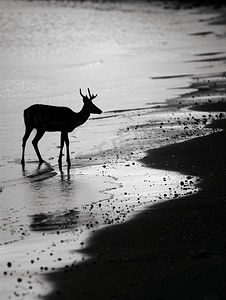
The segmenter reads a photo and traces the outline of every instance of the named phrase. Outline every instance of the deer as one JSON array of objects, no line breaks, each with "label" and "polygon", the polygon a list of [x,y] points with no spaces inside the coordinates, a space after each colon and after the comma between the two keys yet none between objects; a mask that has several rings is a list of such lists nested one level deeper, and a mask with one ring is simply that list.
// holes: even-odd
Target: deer
[{"label": "deer", "polygon": [[91,101],[99,95],[91,94],[89,87],[88,90],[88,95],[83,95],[80,87],[79,91],[81,96],[83,100],[83,107],[79,112],[75,112],[68,107],[48,105],[42,104],[34,104],[24,110],[24,115],[25,133],[22,140],[22,156],[21,163],[24,169],[25,165],[25,151],[26,143],[33,129],[36,129],[36,134],[33,140],[32,139],[32,144],[39,160],[40,166],[44,161],[38,147],[38,143],[43,136],[45,132],[61,132],[60,141],[60,151],[58,161],[60,171],[62,172],[62,160],[64,144],[66,144],[66,159],[69,171],[71,165],[69,147],[69,142],[68,133],[72,132],[75,128],[83,124],[87,121],[91,114],[101,114],[102,110],[100,109]]}]

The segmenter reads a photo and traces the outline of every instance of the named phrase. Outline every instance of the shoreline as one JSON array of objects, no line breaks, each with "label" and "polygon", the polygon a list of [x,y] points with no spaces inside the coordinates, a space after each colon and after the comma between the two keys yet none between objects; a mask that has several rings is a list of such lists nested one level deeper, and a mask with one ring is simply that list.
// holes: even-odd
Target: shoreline
[{"label": "shoreline", "polygon": [[[226,111],[226,103],[217,101],[213,104],[206,103],[198,107],[193,99],[194,110],[189,112],[202,111],[208,111],[209,115],[200,119],[201,123],[213,132],[176,143],[172,143],[155,149],[146,150],[146,157],[140,160],[146,167],[174,171],[188,175],[191,181],[192,176],[197,176],[202,180],[195,185],[201,190],[199,192],[160,203],[152,205],[125,223],[107,227],[96,231],[88,241],[88,245],[79,252],[89,257],[83,262],[68,268],[67,272],[62,269],[50,274],[46,274],[46,278],[55,284],[55,290],[45,297],[46,300],[57,299],[71,299],[72,296],[79,299],[87,299],[94,296],[100,299],[135,299],[139,298],[152,299],[224,299],[226,294],[224,280],[226,273],[226,237],[225,226],[226,192],[224,181],[226,177],[226,156],[225,152],[226,140],[226,130],[217,131],[217,128],[225,128],[225,115],[221,111]],[[191,121],[193,128],[198,125],[192,123],[196,119],[191,117]],[[208,88],[203,95],[209,93]]]}]

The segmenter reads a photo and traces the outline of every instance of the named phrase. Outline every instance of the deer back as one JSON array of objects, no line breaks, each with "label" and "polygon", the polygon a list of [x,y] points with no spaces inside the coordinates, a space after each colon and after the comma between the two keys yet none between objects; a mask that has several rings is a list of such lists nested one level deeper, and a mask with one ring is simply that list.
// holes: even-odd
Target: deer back
[{"label": "deer back", "polygon": [[64,107],[55,106],[39,104],[35,104],[27,108],[24,112],[24,121],[26,126],[28,126],[45,131],[69,131],[73,130],[76,126],[76,113],[71,110],[70,108]]}]

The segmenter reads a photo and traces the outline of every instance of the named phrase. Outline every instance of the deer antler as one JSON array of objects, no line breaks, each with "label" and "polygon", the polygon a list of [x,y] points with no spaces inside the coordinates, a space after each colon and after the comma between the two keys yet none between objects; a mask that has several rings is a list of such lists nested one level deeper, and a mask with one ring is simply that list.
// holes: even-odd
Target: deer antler
[{"label": "deer antler", "polygon": [[94,95],[95,94],[91,94],[89,87],[88,90],[89,97],[86,95],[85,97],[82,93],[81,88],[78,90],[80,91],[80,95],[84,98],[89,98],[87,99],[92,100],[97,97],[98,94]]},{"label": "deer antler", "polygon": [[82,93],[81,88],[78,90],[80,91],[80,95],[84,98],[85,97]]},{"label": "deer antler", "polygon": [[90,98],[88,99],[92,100],[97,97],[98,94],[94,95],[95,94],[91,94],[89,87],[88,90],[89,96]]}]

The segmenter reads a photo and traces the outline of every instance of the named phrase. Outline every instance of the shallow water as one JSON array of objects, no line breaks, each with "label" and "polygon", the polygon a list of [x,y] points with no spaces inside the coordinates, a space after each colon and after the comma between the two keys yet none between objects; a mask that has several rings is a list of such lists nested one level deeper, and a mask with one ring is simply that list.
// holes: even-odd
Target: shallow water
[{"label": "shallow water", "polygon": [[[211,13],[200,13],[196,10],[164,10],[162,4],[132,3],[120,3],[77,2],[73,4],[63,5],[58,3],[41,1],[2,1],[0,3],[0,104],[0,218],[1,282],[5,282],[1,289],[2,298],[17,297],[30,299],[47,292],[46,287],[38,276],[33,279],[31,290],[28,283],[29,276],[40,273],[40,266],[57,267],[68,262],[56,260],[57,256],[65,257],[70,250],[79,249],[81,240],[99,226],[107,225],[123,222],[146,206],[159,201],[169,200],[177,195],[195,191],[194,185],[183,175],[155,170],[148,170],[137,163],[136,159],[142,157],[144,149],[140,149],[142,136],[135,133],[129,133],[125,128],[148,123],[151,117],[161,121],[162,116],[155,109],[156,105],[165,106],[165,101],[181,94],[181,87],[185,93],[191,76],[217,70],[224,71],[220,61],[208,62],[201,60],[195,63],[190,62],[198,55],[219,52],[214,57],[220,57],[225,48],[223,36],[224,26],[207,25],[209,20],[216,15]],[[99,93],[94,103],[104,111],[99,117],[94,116],[85,124],[70,134],[72,167],[70,178],[59,173],[57,164],[59,133],[46,133],[40,143],[40,149],[46,162],[40,167],[29,139],[26,150],[26,167],[23,171],[20,164],[21,142],[24,130],[22,113],[25,108],[34,103],[41,103],[68,106],[76,111],[80,110],[82,104],[78,91],[81,86],[84,92],[88,86],[93,93]],[[124,150],[134,140],[139,152],[136,156],[128,156]],[[202,37],[193,34],[206,31],[208,27],[212,34]],[[159,138],[154,138],[151,144],[153,148],[159,145]],[[112,150],[111,161],[103,153]],[[7,268],[6,260],[13,262],[13,268]],[[82,259],[71,254],[70,261]],[[54,253],[53,260],[49,261],[49,252]],[[67,247],[60,246],[62,240],[67,242]],[[182,180],[188,183],[182,188],[180,184]],[[16,283],[19,277],[23,278],[22,283]],[[29,262],[35,258],[36,265]],[[154,126],[152,135],[156,137]]]}]

